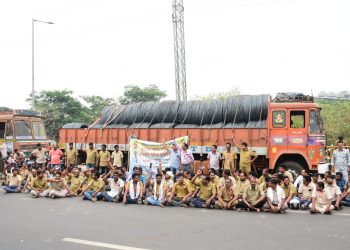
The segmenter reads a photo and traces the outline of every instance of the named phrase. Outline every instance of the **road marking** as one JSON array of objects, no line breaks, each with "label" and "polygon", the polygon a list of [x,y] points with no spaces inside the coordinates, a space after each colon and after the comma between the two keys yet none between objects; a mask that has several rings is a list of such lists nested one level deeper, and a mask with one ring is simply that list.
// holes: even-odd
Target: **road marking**
[{"label": "road marking", "polygon": [[71,238],[63,238],[62,241],[74,243],[87,245],[99,247],[106,248],[122,250],[147,250],[149,249],[138,248],[125,246],[110,244],[98,242],[84,240]]}]

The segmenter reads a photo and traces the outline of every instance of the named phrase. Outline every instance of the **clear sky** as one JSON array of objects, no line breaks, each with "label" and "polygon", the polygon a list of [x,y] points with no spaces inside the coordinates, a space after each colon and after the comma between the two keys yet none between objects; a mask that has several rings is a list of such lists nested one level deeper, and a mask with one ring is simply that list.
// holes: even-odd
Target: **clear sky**
[{"label": "clear sky", "polygon": [[[99,95],[107,97],[116,97],[122,94],[123,86],[130,84],[144,85],[155,84],[168,93],[168,99],[175,99],[172,11],[172,0],[0,0],[0,79],[1,93],[0,106],[8,106],[14,108],[26,108],[30,106],[24,101],[31,91],[31,18],[55,22],[54,25],[35,23],[35,90],[72,89],[76,95]],[[299,91],[316,95],[320,90],[333,91],[350,90],[350,0],[184,0],[185,10],[185,29],[188,97],[237,88],[244,94],[274,93],[284,91]]]}]

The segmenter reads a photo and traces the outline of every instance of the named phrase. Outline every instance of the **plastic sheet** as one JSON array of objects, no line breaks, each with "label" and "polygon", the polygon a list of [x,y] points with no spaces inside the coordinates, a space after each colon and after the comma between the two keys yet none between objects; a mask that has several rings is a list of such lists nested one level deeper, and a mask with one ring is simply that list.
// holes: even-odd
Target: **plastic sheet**
[{"label": "plastic sheet", "polygon": [[88,128],[88,125],[83,123],[67,123],[69,124],[65,124],[62,128],[70,129],[72,128],[77,129],[84,128]]},{"label": "plastic sheet", "polygon": [[215,128],[226,127],[252,127],[256,126],[261,127],[265,125],[261,121],[266,120],[268,111],[268,95],[264,95],[248,96],[237,96],[228,98],[224,100],[202,101],[192,101],[182,102],[176,101],[154,102],[144,102],[123,106],[123,105],[107,107],[103,110],[101,119],[99,120],[98,125],[114,125],[118,124],[131,125],[129,128],[146,127],[148,123],[148,127],[163,128],[175,127],[180,128],[179,126],[186,127],[211,127]]}]

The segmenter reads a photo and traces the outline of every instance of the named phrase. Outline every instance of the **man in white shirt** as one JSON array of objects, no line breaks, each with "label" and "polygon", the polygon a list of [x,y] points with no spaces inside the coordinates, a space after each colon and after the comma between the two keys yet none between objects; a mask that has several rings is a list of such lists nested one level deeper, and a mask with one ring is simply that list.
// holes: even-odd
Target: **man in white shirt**
[{"label": "man in white shirt", "polygon": [[217,145],[212,145],[211,152],[209,152],[207,158],[209,162],[209,167],[210,169],[214,169],[216,173],[216,175],[220,175],[219,170],[220,166],[219,164],[221,157],[220,153],[218,152],[217,151]]},{"label": "man in white shirt", "polygon": [[298,190],[299,186],[302,185],[303,181],[303,178],[309,174],[305,171],[307,170],[302,169],[300,174],[296,179],[294,183],[295,188]]},{"label": "man in white shirt", "polygon": [[299,185],[298,192],[300,200],[300,208],[304,210],[308,208],[312,201],[312,196],[316,189],[316,185],[312,182],[312,180],[310,176],[306,176],[303,178],[303,182]]},{"label": "man in white shirt", "polygon": [[124,186],[124,182],[117,173],[113,173],[112,171],[110,172],[104,176],[103,180],[108,183],[109,187],[110,187],[110,191],[106,191],[102,193],[103,200],[110,202],[120,202],[122,198],[122,193]]},{"label": "man in white shirt", "polygon": [[267,201],[264,206],[264,210],[267,212],[280,213],[284,213],[285,211],[288,207],[286,203],[285,202],[285,194],[282,188],[278,185],[278,181],[275,179],[271,179],[268,184],[270,186],[268,187],[266,197],[267,195]]}]

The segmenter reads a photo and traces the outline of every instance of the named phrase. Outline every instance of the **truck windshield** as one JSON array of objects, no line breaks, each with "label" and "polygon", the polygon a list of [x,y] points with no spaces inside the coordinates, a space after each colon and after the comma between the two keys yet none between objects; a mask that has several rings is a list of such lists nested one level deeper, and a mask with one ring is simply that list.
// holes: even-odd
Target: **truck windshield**
[{"label": "truck windshield", "polygon": [[322,121],[320,115],[320,110],[311,110],[310,113],[310,133],[321,133],[322,131]]},{"label": "truck windshield", "polygon": [[23,140],[32,139],[32,133],[30,123],[29,121],[15,121],[15,127],[16,139]]},{"label": "truck windshield", "polygon": [[33,122],[33,129],[34,135],[34,139],[40,140],[41,139],[46,139],[46,133],[44,124],[40,122]]}]

